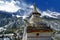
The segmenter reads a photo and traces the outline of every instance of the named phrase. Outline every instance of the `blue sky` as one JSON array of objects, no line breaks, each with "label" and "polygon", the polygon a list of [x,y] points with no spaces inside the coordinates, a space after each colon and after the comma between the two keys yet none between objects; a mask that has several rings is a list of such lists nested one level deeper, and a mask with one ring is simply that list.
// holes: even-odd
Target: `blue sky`
[{"label": "blue sky", "polygon": [[34,4],[34,2],[35,2],[38,8],[43,11],[49,10],[57,12],[60,12],[60,0],[23,0],[27,3],[30,4]]}]

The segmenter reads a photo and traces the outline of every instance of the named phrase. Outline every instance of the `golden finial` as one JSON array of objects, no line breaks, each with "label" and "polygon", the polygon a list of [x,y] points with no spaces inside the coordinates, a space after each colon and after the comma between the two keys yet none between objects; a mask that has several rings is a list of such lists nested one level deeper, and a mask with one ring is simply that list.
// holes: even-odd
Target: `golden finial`
[{"label": "golden finial", "polygon": [[36,5],[34,2],[34,12],[37,12]]}]

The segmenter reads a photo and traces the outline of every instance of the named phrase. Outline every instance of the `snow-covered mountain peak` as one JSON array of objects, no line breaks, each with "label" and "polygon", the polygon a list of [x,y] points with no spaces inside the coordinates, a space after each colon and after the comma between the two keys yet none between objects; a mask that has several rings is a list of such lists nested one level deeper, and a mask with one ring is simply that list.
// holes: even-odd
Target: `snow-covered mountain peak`
[{"label": "snow-covered mountain peak", "polygon": [[48,10],[49,11],[43,11],[41,14],[42,18],[44,16],[48,17],[60,19],[59,17],[60,15],[60,13],[56,12],[53,12]]}]

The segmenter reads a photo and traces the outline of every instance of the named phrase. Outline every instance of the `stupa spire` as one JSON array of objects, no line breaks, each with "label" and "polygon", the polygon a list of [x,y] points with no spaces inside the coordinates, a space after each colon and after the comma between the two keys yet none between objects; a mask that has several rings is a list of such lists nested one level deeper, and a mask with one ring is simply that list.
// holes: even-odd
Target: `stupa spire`
[{"label": "stupa spire", "polygon": [[36,5],[34,2],[34,12],[37,12]]}]

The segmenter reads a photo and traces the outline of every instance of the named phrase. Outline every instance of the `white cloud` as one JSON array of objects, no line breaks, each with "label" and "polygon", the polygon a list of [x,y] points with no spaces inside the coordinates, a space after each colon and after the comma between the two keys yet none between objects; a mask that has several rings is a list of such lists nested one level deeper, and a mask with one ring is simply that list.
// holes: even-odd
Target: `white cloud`
[{"label": "white cloud", "polygon": [[32,4],[30,7],[30,8],[34,8]]},{"label": "white cloud", "polygon": [[13,1],[9,2],[8,1],[4,2],[5,1],[0,1],[0,10],[3,11],[11,12],[15,12],[20,9],[20,7],[14,4],[17,2]]},{"label": "white cloud", "polygon": [[33,9],[33,5],[30,5],[29,3],[29,5],[24,2],[23,1],[23,0],[20,1],[16,0],[17,1],[11,0],[10,1],[4,0],[0,0],[0,10],[3,11],[12,12],[16,12],[20,9],[22,9],[24,12],[25,10],[24,14],[25,16],[27,12],[27,14]]}]

